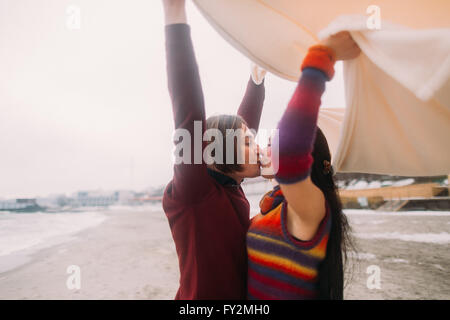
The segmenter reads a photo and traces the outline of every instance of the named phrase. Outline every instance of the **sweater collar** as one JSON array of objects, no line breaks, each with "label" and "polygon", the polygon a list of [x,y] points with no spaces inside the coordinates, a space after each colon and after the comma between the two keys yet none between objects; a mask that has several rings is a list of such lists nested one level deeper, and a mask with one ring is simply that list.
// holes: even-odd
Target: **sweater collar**
[{"label": "sweater collar", "polygon": [[217,171],[207,168],[208,174],[212,177],[220,184],[223,186],[233,186],[238,187],[241,185],[237,183],[237,181],[230,177]]},{"label": "sweater collar", "polygon": [[261,200],[260,203],[261,214],[264,215],[266,214],[275,208],[281,203],[284,201],[284,196],[279,185],[276,185],[273,189],[265,194]]}]

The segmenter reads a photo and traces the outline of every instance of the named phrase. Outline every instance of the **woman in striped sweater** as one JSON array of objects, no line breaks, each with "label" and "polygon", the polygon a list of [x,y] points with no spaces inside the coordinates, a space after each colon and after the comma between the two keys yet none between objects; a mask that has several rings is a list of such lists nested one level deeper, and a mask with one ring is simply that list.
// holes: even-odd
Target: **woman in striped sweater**
[{"label": "woman in striped sweater", "polygon": [[335,61],[355,58],[360,54],[360,50],[348,32],[341,32],[310,48],[301,66],[302,74],[297,87],[278,125],[278,132],[272,144],[272,167],[277,169],[274,177],[279,184],[260,201],[261,213],[253,218],[247,236],[248,270],[248,299],[343,299],[344,265],[347,250],[351,245],[348,222],[344,216],[333,178],[333,173],[330,165],[331,157],[326,138],[317,126],[317,121],[321,96],[325,89],[325,82],[333,78]]}]

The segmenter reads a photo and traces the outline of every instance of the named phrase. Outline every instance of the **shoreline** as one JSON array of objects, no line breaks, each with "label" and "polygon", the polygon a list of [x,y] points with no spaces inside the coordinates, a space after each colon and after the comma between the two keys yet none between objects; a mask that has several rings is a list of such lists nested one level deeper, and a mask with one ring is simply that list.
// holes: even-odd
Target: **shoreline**
[{"label": "shoreline", "polygon": [[[107,218],[99,224],[68,236],[68,241],[45,248],[29,255],[30,259],[18,267],[0,274],[0,299],[154,299],[171,300],[175,297],[179,280],[178,259],[168,223],[164,212],[155,208],[119,208],[103,212]],[[347,215],[355,235],[361,234],[372,235],[372,238],[355,237],[358,252],[350,255],[354,267],[352,280],[345,289],[344,297],[348,299],[450,299],[450,253],[448,249],[448,235],[450,231],[450,215],[431,212],[407,216],[352,211]],[[72,265],[79,266],[81,271],[81,289],[68,289],[66,283],[71,274],[67,274],[67,268]],[[370,266],[379,266],[381,273],[381,289],[368,289],[367,280],[370,275],[366,272]],[[431,238],[409,241],[407,235],[431,235]],[[445,234],[445,242],[432,238],[437,234]]]}]

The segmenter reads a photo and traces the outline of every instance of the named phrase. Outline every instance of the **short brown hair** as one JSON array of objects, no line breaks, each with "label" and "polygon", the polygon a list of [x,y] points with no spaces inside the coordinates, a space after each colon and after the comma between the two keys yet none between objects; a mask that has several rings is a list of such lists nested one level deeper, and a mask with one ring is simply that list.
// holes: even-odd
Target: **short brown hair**
[{"label": "short brown hair", "polygon": [[[226,144],[227,129],[231,129],[235,130],[242,129],[243,125],[247,125],[246,121],[242,117],[238,115],[226,115],[217,115],[209,117],[206,122],[207,129],[217,129],[221,132],[223,139],[222,144],[224,157],[227,153]],[[230,173],[239,172],[243,170],[241,166],[237,161],[237,144],[235,139],[234,144],[234,150],[233,163],[228,165],[224,159],[223,164],[214,163],[214,166],[219,170],[224,173]]]}]

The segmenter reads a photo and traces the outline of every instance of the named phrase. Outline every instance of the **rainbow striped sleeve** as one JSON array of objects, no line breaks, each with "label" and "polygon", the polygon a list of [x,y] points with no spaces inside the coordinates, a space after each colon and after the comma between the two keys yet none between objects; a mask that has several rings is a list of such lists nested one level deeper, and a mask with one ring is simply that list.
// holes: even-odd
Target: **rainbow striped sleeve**
[{"label": "rainbow striped sleeve", "polygon": [[319,109],[321,102],[321,97],[325,89],[325,82],[332,79],[334,72],[334,68],[335,58],[332,50],[322,45],[317,45],[310,48],[301,66],[302,74],[295,91],[281,119],[278,124],[278,139],[274,139],[274,144],[278,143],[278,156],[272,153],[272,161],[275,167],[279,168],[274,178],[280,183],[285,184],[294,183],[305,179],[309,176],[313,160],[311,153],[313,148],[316,132]]}]

